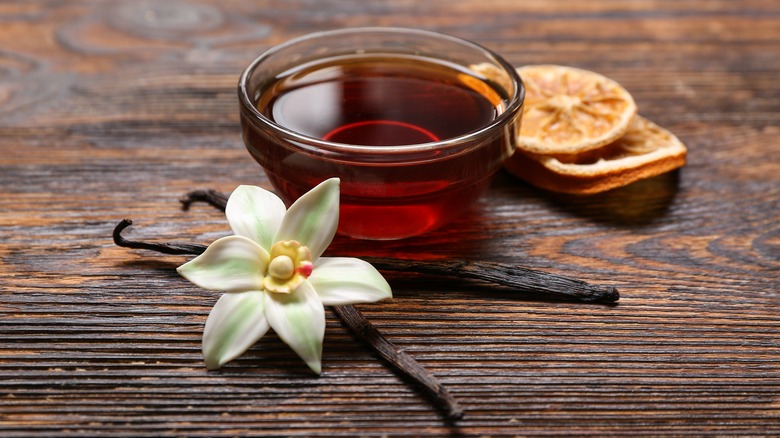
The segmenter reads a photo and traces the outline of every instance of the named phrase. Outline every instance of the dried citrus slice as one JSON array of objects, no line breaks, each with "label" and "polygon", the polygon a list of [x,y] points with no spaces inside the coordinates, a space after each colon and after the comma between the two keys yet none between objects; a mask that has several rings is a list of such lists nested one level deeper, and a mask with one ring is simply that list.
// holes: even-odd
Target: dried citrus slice
[{"label": "dried citrus slice", "polygon": [[671,132],[640,116],[636,116],[625,135],[611,144],[596,151],[579,156],[575,161],[565,162],[555,157],[529,154],[519,150],[507,161],[506,166],[508,171],[538,187],[557,192],[580,194],[594,194],[625,185],[646,178],[670,171],[685,164],[687,152],[685,145]]},{"label": "dried citrus slice", "polygon": [[552,155],[570,155],[599,148],[616,140],[624,134],[636,112],[636,106],[631,94],[615,81],[597,73],[572,67],[553,65],[531,65],[518,68],[518,72],[523,80],[526,90],[522,123],[518,147],[530,153]]}]

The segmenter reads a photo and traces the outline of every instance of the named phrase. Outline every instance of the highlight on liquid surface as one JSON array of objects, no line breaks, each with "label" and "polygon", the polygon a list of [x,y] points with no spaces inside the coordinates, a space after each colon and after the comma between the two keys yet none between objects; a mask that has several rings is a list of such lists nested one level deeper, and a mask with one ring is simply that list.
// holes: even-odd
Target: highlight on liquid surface
[{"label": "highlight on liquid surface", "polygon": [[276,123],[301,134],[338,143],[369,146],[410,145],[449,139],[473,132],[489,124],[500,112],[501,99],[494,90],[460,67],[440,62],[425,61],[411,56],[377,56],[366,55],[332,58],[308,64],[282,74],[272,88],[259,97],[258,109]]}]

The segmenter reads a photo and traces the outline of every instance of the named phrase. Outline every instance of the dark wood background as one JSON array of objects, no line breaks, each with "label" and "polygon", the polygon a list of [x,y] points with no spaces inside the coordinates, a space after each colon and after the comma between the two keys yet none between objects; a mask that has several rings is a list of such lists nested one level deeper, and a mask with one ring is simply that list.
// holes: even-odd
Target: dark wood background
[{"label": "dark wood background", "polygon": [[[166,1],[0,1],[0,436],[176,436],[297,435],[301,436],[698,435],[780,435],[780,4],[776,1],[686,0],[626,1],[404,0]],[[270,186],[241,144],[235,87],[241,70],[266,48],[311,31],[366,25],[395,25],[436,30],[473,40],[502,53],[513,64],[559,63],[598,71],[620,81],[635,97],[641,114],[676,133],[689,147],[689,164],[681,170],[594,197],[562,196],[538,190],[502,172],[478,207],[447,228],[407,241],[376,243],[337,239],[333,249],[358,255],[431,256],[509,262],[619,287],[623,295],[617,306],[587,305],[516,294],[457,279],[389,275],[396,299],[359,308],[391,339],[435,373],[464,406],[467,416],[457,423],[446,422],[417,389],[392,371],[328,313],[322,375],[316,378],[273,333],[222,371],[206,372],[199,349],[203,323],[217,296],[185,282],[173,269],[188,258],[115,248],[109,234],[122,217],[136,220],[128,237],[208,243],[229,232],[222,214],[203,205],[183,212],[176,200],[191,188],[214,188],[229,193],[238,183]]]}]

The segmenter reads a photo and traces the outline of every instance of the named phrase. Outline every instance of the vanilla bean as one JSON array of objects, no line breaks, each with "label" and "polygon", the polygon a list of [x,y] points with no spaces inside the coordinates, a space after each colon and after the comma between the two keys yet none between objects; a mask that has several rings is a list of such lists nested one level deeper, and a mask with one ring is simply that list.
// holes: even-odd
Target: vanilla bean
[{"label": "vanilla bean", "polygon": [[463,411],[457,402],[441,383],[418,362],[399,348],[386,339],[377,328],[366,319],[354,306],[333,306],[332,309],[342,322],[350,328],[352,332],[368,343],[379,355],[395,368],[416,381],[435,401],[444,411],[448,419],[459,419],[463,417]]},{"label": "vanilla bean", "polygon": [[607,287],[591,284],[584,281],[546,272],[501,263],[487,262],[470,262],[462,260],[412,260],[372,257],[360,257],[380,270],[406,272],[411,272],[455,278],[462,277],[477,279],[509,287],[515,291],[545,294],[567,299],[572,299],[585,302],[592,302],[611,303],[619,300],[619,291],[613,287]]},{"label": "vanilla bean", "polygon": [[[492,262],[476,262],[460,260],[413,260],[367,257],[361,257],[380,270],[409,272],[448,277],[467,277],[510,287],[514,291],[546,294],[560,298],[597,303],[611,303],[619,300],[619,292],[615,287],[599,286],[580,280],[556,274],[511,265]],[[188,193],[181,201],[185,208],[194,202],[205,202],[218,209],[225,210],[227,196],[215,190],[196,190]]]},{"label": "vanilla bean", "polygon": [[201,254],[206,250],[207,246],[203,245],[176,242],[158,243],[139,241],[133,241],[125,239],[120,233],[134,223],[129,219],[122,219],[116,226],[113,232],[113,240],[116,245],[122,247],[138,249],[145,249],[167,254],[180,255],[197,255]]},{"label": "vanilla bean", "polygon": [[182,198],[180,200],[185,210],[189,209],[192,203],[197,202],[204,202],[216,208],[224,211],[225,209],[228,197],[224,194],[216,190],[210,189],[205,190],[195,190],[188,193]]},{"label": "vanilla bean", "polygon": [[[463,417],[463,411],[457,402],[433,375],[428,372],[422,365],[389,341],[352,305],[330,306],[336,315],[354,334],[365,341],[391,366],[410,378],[421,388],[432,397],[437,406],[444,411],[448,419],[455,420]],[[167,254],[186,255],[200,255],[206,250],[207,246],[203,245],[175,242],[157,243],[138,241],[132,241],[124,238],[121,233],[134,222],[129,219],[124,219],[118,223],[113,232],[113,239],[116,245],[129,248],[150,250]]]}]

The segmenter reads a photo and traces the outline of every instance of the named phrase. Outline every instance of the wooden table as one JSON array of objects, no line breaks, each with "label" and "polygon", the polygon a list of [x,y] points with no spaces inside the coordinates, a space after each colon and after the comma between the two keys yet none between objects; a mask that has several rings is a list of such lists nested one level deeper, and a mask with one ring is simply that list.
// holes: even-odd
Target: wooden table
[{"label": "wooden table", "polygon": [[[780,21],[777,1],[479,1],[183,1],[47,1],[5,0],[0,9],[0,436],[298,436],[765,435],[780,434]],[[128,237],[206,243],[229,233],[223,214],[202,204],[183,212],[177,199],[192,188],[214,188],[228,193],[238,184],[271,185],[241,144],[235,88],[239,74],[250,61],[270,46],[312,31],[367,25],[395,25],[437,30],[476,41],[503,54],[514,65],[556,63],[596,70],[621,82],[635,96],[640,113],[677,134],[689,146],[689,165],[678,171],[593,197],[564,196],[542,191],[501,172],[478,206],[451,226],[419,238],[383,243],[337,239],[333,248],[358,255],[433,256],[512,263],[618,287],[623,295],[617,306],[563,302],[456,279],[389,274],[395,299],[358,308],[391,340],[430,369],[465,407],[465,418],[447,422],[418,389],[390,369],[328,312],[322,376],[314,377],[292,351],[272,333],[222,371],[205,371],[199,347],[204,322],[217,297],[184,281],[173,269],[189,258],[115,247],[110,238],[114,225],[125,216],[136,221]]]}]

